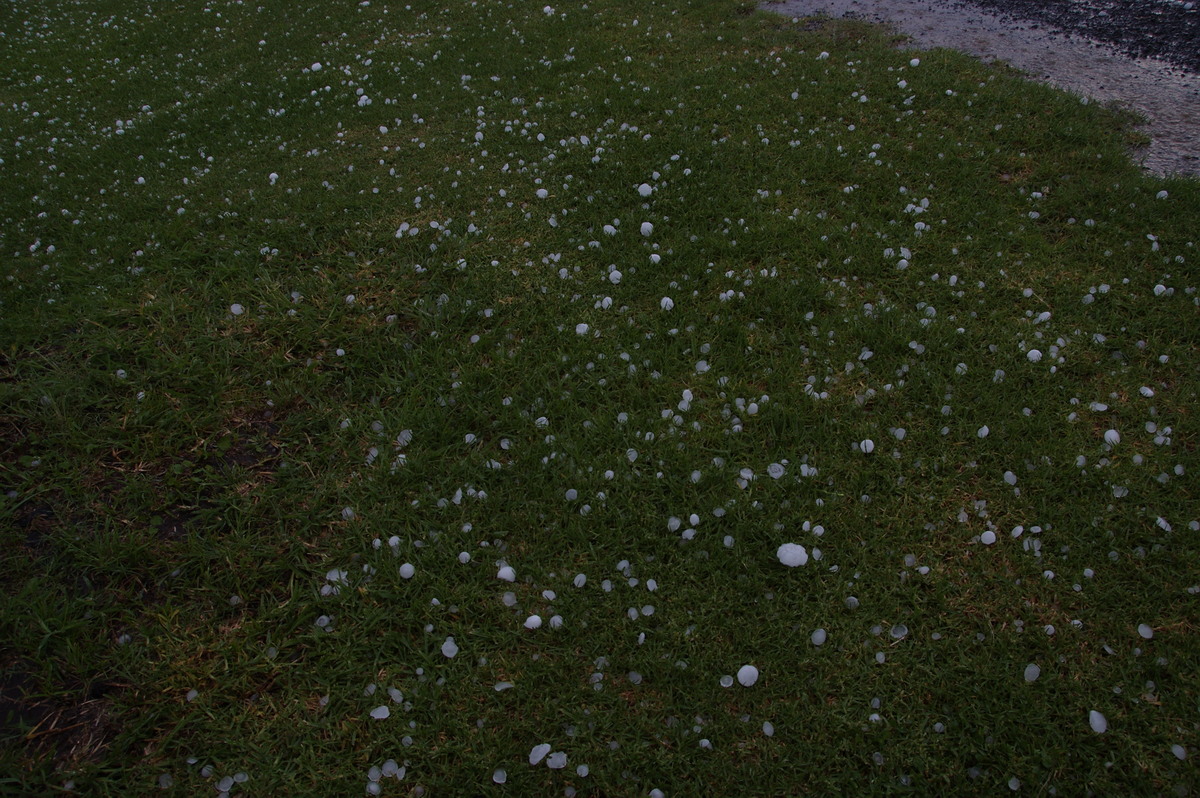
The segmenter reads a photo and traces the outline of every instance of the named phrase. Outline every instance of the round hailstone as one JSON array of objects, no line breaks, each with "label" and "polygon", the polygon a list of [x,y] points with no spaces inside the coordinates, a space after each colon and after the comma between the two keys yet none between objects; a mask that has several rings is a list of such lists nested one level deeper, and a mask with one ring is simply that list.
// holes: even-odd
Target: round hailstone
[{"label": "round hailstone", "polygon": [[774,736],[775,729],[773,725],[768,721],[764,721],[762,728],[763,734],[768,737]]},{"label": "round hailstone", "polygon": [[1178,760],[1185,760],[1187,756],[1187,752],[1185,747],[1175,743],[1171,748],[1172,753]]},{"label": "round hailstone", "polygon": [[1114,429],[1109,429],[1104,434],[1104,439],[1107,444],[1114,446],[1120,443],[1121,439],[1120,433]]},{"label": "round hailstone", "polygon": [[733,676],[728,675],[724,675],[720,678],[719,682],[722,687],[727,688],[731,687],[734,682]]},{"label": "round hailstone", "polygon": [[543,743],[535,746],[531,750],[528,759],[530,765],[537,765],[550,753],[551,745]]},{"label": "round hailstone", "polygon": [[903,624],[896,624],[889,631],[889,635],[896,640],[900,640],[907,636],[909,632],[909,630],[907,626]]},{"label": "round hailstone", "polygon": [[872,439],[864,439],[860,444],[860,448],[863,453],[868,454],[872,453],[876,447]]},{"label": "round hailstone", "polygon": [[459,648],[457,645],[453,636],[448,636],[441,646],[441,651],[444,656],[448,658],[452,658],[459,652]]},{"label": "round hailstone", "polygon": [[1006,483],[1011,486],[1015,486],[1018,480],[1018,479],[1014,472],[1010,471],[1004,471],[1003,478]]},{"label": "round hailstone", "polygon": [[567,754],[564,752],[554,752],[549,755],[546,761],[548,768],[553,769],[564,769],[567,763]]},{"label": "round hailstone", "polygon": [[240,304],[235,303],[230,306],[230,311],[232,315],[237,316],[244,314],[244,307]]},{"label": "round hailstone", "polygon": [[1089,724],[1092,730],[1096,733],[1101,734],[1106,732],[1108,727],[1107,721],[1103,714],[1095,710],[1089,711]]},{"label": "round hailstone", "polygon": [[653,224],[649,222],[643,222],[640,227],[640,231],[642,235],[648,237],[653,234],[654,228]]},{"label": "round hailstone", "polygon": [[498,569],[497,578],[503,581],[510,582],[515,582],[515,571],[511,566],[505,565]]},{"label": "round hailstone", "polygon": [[1024,678],[1027,683],[1031,683],[1035,681],[1040,677],[1041,669],[1037,664],[1029,663],[1024,670]]},{"label": "round hailstone", "polygon": [[754,665],[744,665],[739,670],[737,674],[738,682],[744,687],[749,687],[754,685],[757,681],[759,677],[759,671]]},{"label": "round hailstone", "polygon": [[618,270],[614,270],[608,273],[608,277],[609,281],[614,285],[619,284],[623,276],[622,272]]},{"label": "round hailstone", "polygon": [[1148,624],[1142,623],[1137,628],[1137,634],[1144,639],[1148,640],[1153,638],[1154,632],[1152,628]]},{"label": "round hailstone", "polygon": [[1034,363],[1039,362],[1042,358],[1042,354],[1040,350],[1036,349],[1032,349],[1027,352],[1027,357],[1029,361]]},{"label": "round hailstone", "polygon": [[580,323],[576,325],[575,330],[576,334],[581,335],[585,335],[590,331],[590,326],[586,323]]},{"label": "round hailstone", "polygon": [[548,197],[548,193],[547,189],[543,188],[539,188],[536,192],[536,196],[540,199],[545,199]]},{"label": "round hailstone", "polygon": [[920,62],[920,58],[914,58],[910,60],[910,66],[915,68],[915,67],[919,66]]},{"label": "round hailstone", "polygon": [[826,630],[822,628],[819,628],[811,634],[811,641],[814,646],[821,646],[827,641],[827,634]]},{"label": "round hailstone", "polygon": [[310,67],[311,71],[315,72],[319,72],[324,66],[319,62],[315,62]]},{"label": "round hailstone", "polygon": [[808,560],[808,554],[806,550],[803,546],[792,543],[785,543],[780,546],[777,551],[777,556],[780,562],[789,567],[793,567],[805,565]]},{"label": "round hailstone", "polygon": [[994,532],[990,530],[987,530],[980,535],[980,541],[985,545],[989,546],[995,543],[997,538]]},{"label": "round hailstone", "polygon": [[539,628],[542,626],[542,618],[538,615],[534,614],[527,618],[524,623],[524,627],[531,630]]},{"label": "round hailstone", "polygon": [[675,304],[672,298],[664,296],[660,301],[660,305],[661,309],[665,311],[669,311],[673,308]]},{"label": "round hailstone", "polygon": [[638,190],[639,195],[644,198],[650,196],[653,190],[651,186],[647,183],[643,183],[639,185]]},{"label": "round hailstone", "polygon": [[497,784],[505,784],[507,780],[507,774],[505,770],[501,769],[496,769],[493,774],[492,777],[493,782]]},{"label": "round hailstone", "polygon": [[390,710],[386,705],[382,705],[377,707],[370,712],[371,718],[378,720],[383,720],[390,717]]},{"label": "round hailstone", "polygon": [[404,563],[399,570],[401,577],[405,579],[411,579],[415,573],[415,567],[410,563]]}]

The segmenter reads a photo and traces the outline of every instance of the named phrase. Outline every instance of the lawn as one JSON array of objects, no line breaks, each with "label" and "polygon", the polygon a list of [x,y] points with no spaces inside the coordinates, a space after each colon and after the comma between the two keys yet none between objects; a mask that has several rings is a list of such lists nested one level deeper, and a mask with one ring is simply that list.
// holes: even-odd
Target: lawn
[{"label": "lawn", "polygon": [[0,27],[0,535],[0,791],[12,794],[467,795],[1189,794],[1200,744],[1200,403],[1200,180],[1146,176],[1126,155],[1138,138],[1126,116],[947,50],[913,51],[894,33],[858,22],[778,17],[733,0],[433,3],[233,1],[149,4],[120,0],[13,0]]}]

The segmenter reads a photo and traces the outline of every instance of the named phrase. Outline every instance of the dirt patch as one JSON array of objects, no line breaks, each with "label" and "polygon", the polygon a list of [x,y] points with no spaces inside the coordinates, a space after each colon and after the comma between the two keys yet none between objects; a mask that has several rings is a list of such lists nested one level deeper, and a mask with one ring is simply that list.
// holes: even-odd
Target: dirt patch
[{"label": "dirt patch", "polygon": [[[1148,122],[1139,129],[1152,140],[1145,152],[1130,153],[1149,173],[1200,176],[1200,74],[1166,61],[1132,56],[1111,44],[1089,38],[1091,29],[1081,23],[1099,17],[1099,9],[1088,14],[1063,11],[1056,18],[1061,25],[1074,20],[1079,24],[1068,30],[1029,17],[1035,4],[987,0],[991,8],[1005,7],[1005,15],[949,0],[786,0],[763,3],[763,9],[795,18],[822,16],[859,19],[888,24],[910,37],[915,47],[925,49],[940,47],[959,50],[987,62],[1002,61],[1038,80],[1101,103],[1114,104],[1144,117]],[[1156,38],[1144,24],[1113,18],[1111,29],[1127,31],[1125,49],[1130,51],[1135,32],[1151,46]],[[1081,6],[1082,1],[1055,0],[1039,5],[1050,7]],[[1194,18],[1200,27],[1200,10],[1179,8],[1189,22]],[[1197,49],[1193,41],[1189,47],[1186,41],[1175,49],[1189,58]],[[1155,4],[1149,0],[1140,3],[1094,0],[1094,3],[1131,6]]]},{"label": "dirt patch", "polygon": [[49,763],[57,770],[70,770],[100,761],[119,729],[110,701],[119,686],[105,682],[96,682],[87,687],[48,691],[40,684],[26,663],[18,660],[7,665],[0,674],[0,743],[17,751],[18,757],[31,771]]}]

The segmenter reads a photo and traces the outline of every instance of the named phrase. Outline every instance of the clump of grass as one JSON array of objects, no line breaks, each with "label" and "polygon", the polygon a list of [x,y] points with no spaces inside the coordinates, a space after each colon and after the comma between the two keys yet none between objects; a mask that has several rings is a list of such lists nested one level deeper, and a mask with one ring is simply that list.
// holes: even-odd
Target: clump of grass
[{"label": "clump of grass", "polygon": [[1124,123],[1110,112],[947,51],[909,52],[890,33],[861,23],[783,19],[724,1],[669,8],[604,0],[574,7],[316,5],[280,13],[230,2],[174,11],[67,3],[13,8],[22,24],[1,41],[10,80],[0,106],[5,172],[0,407],[6,548],[2,695],[6,784],[17,790],[419,794],[643,794],[1020,788],[1124,794],[1185,789],[1195,740],[1196,469],[1195,180],[1147,178],[1126,158]]}]

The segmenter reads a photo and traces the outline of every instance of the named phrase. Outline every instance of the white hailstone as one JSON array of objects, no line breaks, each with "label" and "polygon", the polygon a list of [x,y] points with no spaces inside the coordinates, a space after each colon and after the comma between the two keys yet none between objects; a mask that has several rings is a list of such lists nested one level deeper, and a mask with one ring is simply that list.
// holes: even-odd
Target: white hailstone
[{"label": "white hailstone", "polygon": [[653,190],[651,186],[646,183],[641,183],[637,189],[640,196],[644,198],[650,196]]},{"label": "white hailstone", "polygon": [[1114,446],[1120,443],[1121,439],[1120,433],[1114,429],[1109,429],[1104,434],[1104,439],[1107,444]]},{"label": "white hailstone", "polygon": [[567,754],[564,752],[554,752],[549,755],[546,761],[548,768],[553,769],[564,769],[567,763]]},{"label": "white hailstone", "polygon": [[1187,755],[1187,751],[1185,747],[1178,744],[1171,745],[1172,754],[1181,761],[1186,759]]},{"label": "white hailstone", "polygon": [[603,232],[608,235],[612,236],[616,235],[617,231],[616,227],[610,224],[605,224],[603,227]]},{"label": "white hailstone", "polygon": [[826,630],[822,628],[819,628],[813,632],[810,637],[811,641],[814,646],[822,646],[827,640],[827,634]]},{"label": "white hailstone", "polygon": [[805,547],[792,543],[785,543],[780,546],[777,551],[777,556],[780,562],[789,567],[795,567],[805,565],[809,558]]},{"label": "white hailstone", "polygon": [[1042,354],[1040,350],[1036,349],[1032,349],[1027,352],[1027,357],[1029,361],[1034,363],[1039,362],[1042,358]]},{"label": "white hailstone", "polygon": [[579,573],[574,577],[573,583],[576,588],[582,588],[586,584],[587,578],[585,574]]},{"label": "white hailstone", "polygon": [[872,439],[865,439],[860,442],[860,448],[863,453],[868,454],[872,453],[876,447]]},{"label": "white hailstone", "polygon": [[1142,638],[1148,640],[1153,638],[1154,634],[1153,628],[1147,624],[1143,623],[1137,627],[1137,634]]},{"label": "white hailstone", "polygon": [[537,765],[550,753],[551,745],[544,743],[534,746],[530,751],[528,759],[530,765]]},{"label": "white hailstone", "polygon": [[552,629],[560,629],[563,625],[564,621],[561,615],[554,615],[549,619],[549,624]]},{"label": "white hailstone", "polygon": [[1104,715],[1094,709],[1089,712],[1089,724],[1092,730],[1096,733],[1101,734],[1106,732],[1108,727],[1107,721]]},{"label": "white hailstone", "polygon": [[543,7],[543,13],[547,15],[547,16],[551,16],[555,14],[555,9],[551,6],[548,5]]},{"label": "white hailstone", "polygon": [[709,371],[710,366],[706,360],[699,360],[695,366],[695,370],[697,374],[703,374]]},{"label": "white hailstone", "polygon": [[534,614],[527,618],[524,623],[524,627],[531,630],[536,629],[541,627],[543,622],[541,616]]},{"label": "white hailstone", "polygon": [[614,270],[608,273],[608,277],[609,281],[614,285],[619,284],[623,276],[622,272],[618,270]]},{"label": "white hailstone", "polygon": [[817,55],[817,60],[825,60],[829,58],[830,54],[826,51],[823,51]]},{"label": "white hailstone", "polygon": [[773,725],[768,721],[764,721],[762,728],[763,734],[768,737],[774,736],[775,729]]},{"label": "white hailstone", "polygon": [[1027,683],[1031,683],[1035,681],[1040,677],[1041,671],[1040,667],[1037,664],[1029,663],[1024,670],[1024,679]]},{"label": "white hailstone", "polygon": [[894,430],[893,434],[896,439],[902,441],[906,436],[906,430],[903,428],[898,428]]},{"label": "white hailstone", "polygon": [[1161,296],[1167,293],[1167,287],[1161,284],[1156,284],[1153,289],[1153,293],[1157,296]]},{"label": "white hailstone", "polygon": [[650,262],[653,264],[658,264],[661,260],[661,256],[656,253],[652,253],[649,257]]},{"label": "white hailstone", "polygon": [[505,770],[501,769],[496,769],[493,774],[492,777],[493,782],[497,784],[505,784],[507,780],[507,774]]},{"label": "white hailstone", "polygon": [[390,717],[390,710],[386,705],[382,705],[377,707],[370,712],[371,718],[378,720],[383,720]]},{"label": "white hailstone", "polygon": [[441,653],[447,658],[453,658],[460,650],[455,641],[454,636],[448,636],[441,646]]},{"label": "white hailstone", "polygon": [[1152,398],[1155,394],[1154,390],[1147,386],[1142,386],[1139,390],[1140,395],[1146,398]]},{"label": "white hailstone", "polygon": [[399,570],[401,577],[405,579],[411,579],[415,573],[415,567],[410,563],[404,563]]},{"label": "white hailstone", "polygon": [[737,681],[744,687],[749,687],[754,685],[757,681],[759,677],[759,671],[754,665],[744,665],[739,670],[737,674]]},{"label": "white hailstone", "polygon": [[785,475],[785,467],[778,463],[772,463],[768,466],[767,471],[769,476],[774,479],[778,479]]},{"label": "white hailstone", "polygon": [[497,573],[497,578],[503,581],[510,582],[515,582],[515,571],[511,566],[505,565],[500,567]]},{"label": "white hailstone", "polygon": [[272,172],[268,175],[268,179],[271,186],[275,185],[279,178],[278,173]]},{"label": "white hailstone", "polygon": [[669,311],[673,308],[675,304],[672,298],[664,296],[660,301],[660,307],[665,311]]},{"label": "white hailstone", "polygon": [[978,438],[986,438],[990,434],[990,430],[988,426],[984,425],[978,429],[977,434]]},{"label": "white hailstone", "polygon": [[910,65],[911,67],[915,67],[919,66],[920,62],[920,58],[914,58],[910,60]]},{"label": "white hailstone", "polygon": [[727,674],[720,677],[719,684],[724,688],[728,688],[732,686],[734,682],[734,678]]},{"label": "white hailstone", "polygon": [[540,188],[535,192],[538,199],[546,199],[548,196],[548,190],[544,188]]},{"label": "white hailstone", "polygon": [[653,234],[654,228],[653,224],[649,222],[643,222],[640,227],[640,231],[642,235],[648,237]]},{"label": "white hailstone", "polygon": [[585,335],[590,331],[590,326],[586,323],[580,323],[576,325],[575,330],[576,334],[581,335]]},{"label": "white hailstone", "polygon": [[995,543],[997,538],[994,532],[990,530],[986,530],[980,536],[980,541],[985,545],[989,546]]},{"label": "white hailstone", "polygon": [[470,562],[471,556],[468,552],[464,551],[458,554],[457,558],[460,563],[463,564]]},{"label": "white hailstone", "polygon": [[319,62],[315,62],[310,67],[311,71],[315,72],[319,72],[324,66]]},{"label": "white hailstone", "polygon": [[1014,472],[1010,471],[1004,471],[1003,478],[1006,483],[1011,486],[1016,485],[1017,481],[1017,477]]},{"label": "white hailstone", "polygon": [[244,307],[240,304],[235,303],[230,305],[230,311],[232,315],[237,316],[244,314]]}]

